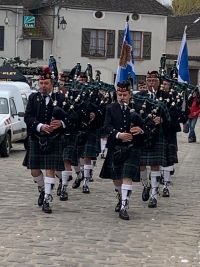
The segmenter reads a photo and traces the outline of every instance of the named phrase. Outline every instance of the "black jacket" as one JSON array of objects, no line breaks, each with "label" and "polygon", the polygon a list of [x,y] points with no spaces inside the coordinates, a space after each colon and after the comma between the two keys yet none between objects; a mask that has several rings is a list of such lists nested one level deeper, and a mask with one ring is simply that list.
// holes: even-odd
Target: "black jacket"
[{"label": "black jacket", "polygon": [[[51,98],[47,106],[46,105],[42,96],[41,93],[37,92],[39,93],[32,93],[29,97],[28,103],[26,108],[24,120],[27,125],[28,133],[30,135],[40,134],[37,131],[37,127],[39,123],[43,123],[50,124],[51,121],[53,117],[52,116],[54,105],[61,107],[63,106],[64,99],[64,95],[60,93],[52,93]],[[63,129],[61,126],[60,128],[55,130],[52,134],[53,135],[57,134],[57,133],[62,131]]]},{"label": "black jacket", "polygon": [[[138,126],[143,129],[143,121],[140,116],[136,113],[134,112],[130,112],[130,108],[128,106],[124,114],[121,108],[119,103],[113,103],[108,106],[107,106],[104,124],[104,129],[107,134],[108,134],[108,138],[107,147],[111,148],[117,145],[121,145],[123,144],[122,140],[116,138],[117,133],[120,132],[125,132],[129,133],[130,132],[130,128],[134,126]],[[143,145],[144,135],[146,134],[140,134],[133,137],[133,144],[138,147]]]}]

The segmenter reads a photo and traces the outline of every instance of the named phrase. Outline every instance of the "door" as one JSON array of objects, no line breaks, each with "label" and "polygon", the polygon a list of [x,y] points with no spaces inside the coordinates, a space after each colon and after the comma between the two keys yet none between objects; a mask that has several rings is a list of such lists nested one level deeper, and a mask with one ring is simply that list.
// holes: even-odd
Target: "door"
[{"label": "door", "polygon": [[17,141],[23,139],[24,134],[23,119],[18,116],[18,111],[17,111],[15,103],[14,98],[10,98],[9,101],[11,117],[11,124],[12,132],[13,136],[12,141]]}]

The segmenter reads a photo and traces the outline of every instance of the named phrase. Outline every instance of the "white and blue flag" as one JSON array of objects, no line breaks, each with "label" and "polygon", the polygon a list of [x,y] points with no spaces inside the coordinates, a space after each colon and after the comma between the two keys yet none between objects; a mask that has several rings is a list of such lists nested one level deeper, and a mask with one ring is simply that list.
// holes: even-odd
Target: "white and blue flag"
[{"label": "white and blue flag", "polygon": [[121,50],[120,59],[115,82],[115,87],[119,81],[120,82],[127,81],[128,78],[132,78],[134,81],[136,76],[135,72],[134,59],[133,50],[133,46],[130,32],[129,27],[128,21],[128,17],[127,16],[126,26],[125,26],[123,42]]},{"label": "white and blue flag", "polygon": [[180,82],[189,83],[190,81],[189,69],[188,60],[188,49],[187,45],[186,32],[187,27],[186,25],[184,32],[180,49],[177,61],[178,77],[178,81]]}]

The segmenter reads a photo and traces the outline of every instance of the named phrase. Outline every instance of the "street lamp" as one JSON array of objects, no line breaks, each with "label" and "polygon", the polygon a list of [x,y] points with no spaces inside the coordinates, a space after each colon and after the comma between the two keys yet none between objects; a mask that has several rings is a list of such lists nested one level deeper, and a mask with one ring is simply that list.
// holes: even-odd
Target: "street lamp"
[{"label": "street lamp", "polygon": [[67,23],[64,17],[65,16],[61,16],[61,18],[58,14],[58,29],[61,27],[62,30],[65,30],[67,26]]}]

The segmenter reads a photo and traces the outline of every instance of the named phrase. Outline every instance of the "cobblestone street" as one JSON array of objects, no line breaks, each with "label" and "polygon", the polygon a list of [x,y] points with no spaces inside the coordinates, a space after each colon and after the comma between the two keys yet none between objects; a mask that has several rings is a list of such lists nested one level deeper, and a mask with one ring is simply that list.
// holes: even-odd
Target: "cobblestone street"
[{"label": "cobblestone street", "polygon": [[[200,139],[195,143],[188,144],[186,134],[179,133],[179,163],[176,168],[170,187],[170,198],[158,197],[158,209],[148,209],[147,204],[141,200],[142,184],[136,184],[130,204],[130,221],[120,220],[114,210],[116,202],[115,195],[111,181],[102,181],[98,176],[103,160],[98,159],[94,177],[95,181],[91,185],[91,194],[82,194],[82,188],[76,189],[71,189],[72,181],[69,187],[69,200],[65,202],[60,202],[54,189],[53,213],[49,215],[43,213],[37,205],[38,191],[32,180],[29,171],[22,166],[22,161],[25,153],[22,144],[16,144],[9,158],[0,158],[0,267],[27,267],[36,266],[45,267],[49,266],[76,267],[97,267],[104,266],[127,267],[194,267],[200,266],[200,166]],[[200,123],[196,128],[197,138],[200,131]]]}]

